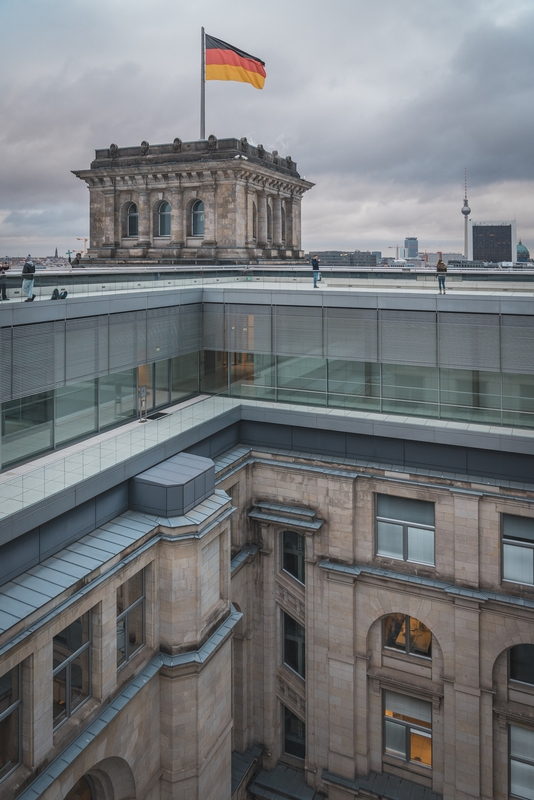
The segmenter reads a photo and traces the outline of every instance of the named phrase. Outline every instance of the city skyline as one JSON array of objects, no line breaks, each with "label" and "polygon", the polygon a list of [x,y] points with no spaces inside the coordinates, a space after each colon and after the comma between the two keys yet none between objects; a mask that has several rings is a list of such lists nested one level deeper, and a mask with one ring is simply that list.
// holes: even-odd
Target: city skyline
[{"label": "city skyline", "polygon": [[263,58],[268,78],[262,93],[243,85],[212,82],[207,88],[207,134],[242,137],[296,159],[301,176],[317,184],[303,205],[303,249],[365,249],[385,251],[415,232],[430,250],[462,251],[463,227],[461,215],[464,169],[468,169],[472,219],[517,219],[518,236],[529,245],[534,239],[534,171],[530,151],[532,37],[534,33],[534,9],[523,0],[441,4],[415,1],[402,9],[389,0],[375,8],[341,0],[328,7],[296,1],[289,7],[275,0],[267,13],[253,9],[245,16],[228,13],[241,7],[234,1],[222,8],[210,0],[200,8],[137,0],[125,5],[57,0],[44,8],[34,0],[24,4],[0,6],[0,20],[6,32],[0,98],[2,114],[0,173],[0,252],[4,255],[66,251],[77,237],[88,235],[89,195],[70,172],[84,167],[99,147],[137,145],[144,139],[154,144],[199,138],[199,61],[200,27]]}]

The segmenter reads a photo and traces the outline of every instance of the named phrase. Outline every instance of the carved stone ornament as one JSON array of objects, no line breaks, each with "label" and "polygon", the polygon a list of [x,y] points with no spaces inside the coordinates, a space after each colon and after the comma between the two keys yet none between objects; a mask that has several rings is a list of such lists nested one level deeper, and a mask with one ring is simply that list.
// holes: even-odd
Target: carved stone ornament
[{"label": "carved stone ornament", "polygon": [[215,135],[211,134],[208,138],[208,148],[211,152],[217,148],[217,138]]},{"label": "carved stone ornament", "polygon": [[246,137],[242,137],[240,141],[241,141],[241,146],[242,152],[247,153],[249,149],[249,145]]},{"label": "carved stone ornament", "polygon": [[109,148],[109,152],[110,156],[112,159],[116,159],[118,156],[118,146],[114,143],[112,143]]},{"label": "carved stone ornament", "polygon": [[149,143],[146,141],[142,141],[140,148],[141,150],[141,154],[143,155],[147,155],[149,151]]},{"label": "carved stone ornament", "polygon": [[264,159],[265,157],[265,149],[262,144],[258,144],[257,149],[258,156],[260,159]]},{"label": "carved stone ornament", "polygon": [[280,160],[279,156],[278,151],[274,150],[272,151],[272,155],[273,163],[275,164],[279,164]]},{"label": "carved stone ornament", "polygon": [[181,152],[182,148],[182,141],[180,138],[176,137],[173,141],[173,151],[178,153]]},{"label": "carved stone ornament", "polygon": [[287,167],[289,170],[293,170],[294,168],[294,163],[291,157],[290,156],[286,156],[286,163]]}]

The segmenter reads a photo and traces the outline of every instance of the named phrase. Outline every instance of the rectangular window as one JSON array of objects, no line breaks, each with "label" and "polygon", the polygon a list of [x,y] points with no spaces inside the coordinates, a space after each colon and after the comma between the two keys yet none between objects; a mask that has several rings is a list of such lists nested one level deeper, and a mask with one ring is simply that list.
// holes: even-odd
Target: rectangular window
[{"label": "rectangular window", "polygon": [[534,585],[534,518],[529,518],[502,514],[502,546],[503,580],[526,584]]},{"label": "rectangular window", "polygon": [[141,649],[144,644],[145,614],[145,585],[144,570],[141,570],[117,589],[117,666],[120,667],[126,663]]},{"label": "rectangular window", "polygon": [[292,669],[303,678],[305,677],[305,629],[299,623],[286,613],[284,611],[283,616],[283,637],[284,663]]},{"label": "rectangular window", "polygon": [[384,752],[409,762],[415,763],[430,767],[432,766],[432,712],[431,703],[390,691],[384,691]]},{"label": "rectangular window", "polygon": [[91,691],[91,665],[90,661],[91,635],[91,626],[90,613],[87,612],[53,638],[53,718],[54,730],[74,713],[82,703],[90,697]]},{"label": "rectangular window", "polygon": [[534,644],[520,644],[509,649],[509,672],[510,680],[512,680],[527,684],[534,685]]},{"label": "rectangular window", "polygon": [[429,502],[378,494],[377,499],[377,555],[423,564],[434,565],[434,536],[435,532],[434,513],[434,504]]},{"label": "rectangular window", "polygon": [[516,797],[534,800],[534,730],[530,730],[510,724],[510,794]]},{"label": "rectangular window", "polygon": [[305,723],[287,708],[283,705],[284,739],[284,752],[290,755],[301,759],[305,759],[306,749],[306,738]]},{"label": "rectangular window", "polygon": [[21,714],[22,710],[21,693],[21,665],[19,665],[0,677],[0,781],[7,777],[21,762],[22,754]]},{"label": "rectangular window", "polygon": [[305,583],[305,541],[304,536],[294,531],[284,531],[282,535],[283,545],[283,552],[282,561],[283,569],[303,584]]}]

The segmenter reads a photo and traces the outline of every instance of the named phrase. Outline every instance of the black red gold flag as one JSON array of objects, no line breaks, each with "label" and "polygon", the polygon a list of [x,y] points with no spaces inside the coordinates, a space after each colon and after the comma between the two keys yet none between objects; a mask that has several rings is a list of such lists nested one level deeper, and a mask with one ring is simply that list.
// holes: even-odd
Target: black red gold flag
[{"label": "black red gold flag", "polygon": [[248,82],[257,89],[263,89],[266,75],[264,62],[260,59],[245,52],[221,40],[206,34],[205,39],[205,76],[206,80],[218,80]]}]

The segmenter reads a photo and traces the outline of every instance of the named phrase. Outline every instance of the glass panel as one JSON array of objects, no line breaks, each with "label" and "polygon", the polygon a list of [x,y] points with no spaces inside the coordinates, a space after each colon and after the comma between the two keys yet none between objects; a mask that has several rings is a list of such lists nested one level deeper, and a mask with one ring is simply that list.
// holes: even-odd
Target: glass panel
[{"label": "glass panel", "polygon": [[154,406],[153,375],[154,367],[153,363],[146,365],[138,366],[138,373],[137,384],[140,390],[141,386],[146,386],[146,408],[149,413],[153,410]]},{"label": "glass panel", "polygon": [[377,554],[399,559],[403,559],[403,526],[398,524],[377,521]]},{"label": "glass panel", "polygon": [[409,653],[422,656],[431,657],[431,651],[432,635],[430,630],[425,625],[415,618],[409,617],[410,622]]},{"label": "glass panel", "polygon": [[138,236],[138,209],[136,205],[132,203],[128,208],[127,217],[127,236]]},{"label": "glass panel", "polygon": [[97,430],[97,406],[96,379],[56,389],[56,423],[55,440],[57,445],[72,440]]},{"label": "glass panel", "polygon": [[119,666],[126,661],[126,625],[127,621],[125,616],[123,619],[117,622],[117,666]]},{"label": "glass panel", "polygon": [[191,353],[190,354],[174,357],[171,361],[171,402],[175,402],[199,391],[199,353]]},{"label": "glass panel", "polygon": [[92,800],[93,794],[90,786],[87,780],[82,777],[73,787],[70,791],[66,796],[65,800]]},{"label": "glass panel", "polygon": [[90,637],[89,622],[89,613],[86,613],[53,638],[53,664],[55,668],[80,648],[84,644],[88,642]]},{"label": "glass panel", "polygon": [[0,722],[0,779],[7,775],[15,765],[19,763],[20,758],[20,710],[19,707]]},{"label": "glass panel", "polygon": [[406,727],[386,719],[385,722],[385,752],[389,754],[403,758],[406,758]]},{"label": "glass panel", "polygon": [[49,391],[2,403],[2,465],[5,466],[16,461],[24,460],[53,447],[53,392]]},{"label": "glass panel", "polygon": [[326,405],[326,360],[319,358],[297,357],[289,357],[277,356],[277,374],[278,398],[279,402],[302,403],[316,405]]},{"label": "glass panel", "polygon": [[159,213],[159,236],[170,236],[170,213],[171,209],[168,202],[164,202],[160,204]]},{"label": "glass panel", "polygon": [[418,403],[431,403],[436,404],[438,400],[438,370],[434,367],[422,367],[403,365],[382,364],[382,392],[384,398],[392,398],[411,401]]},{"label": "glass panel", "polygon": [[503,535],[508,538],[534,543],[534,518],[523,517],[507,514],[503,514]]},{"label": "glass panel", "polygon": [[54,728],[67,717],[67,674],[68,664],[56,674],[53,679],[53,722]]},{"label": "glass panel", "polygon": [[504,543],[503,546],[503,579],[506,580],[532,585],[534,582],[534,550],[528,547],[520,547]]},{"label": "glass panel", "polygon": [[509,656],[510,660],[510,678],[525,683],[534,685],[534,645],[530,644],[521,644],[511,648]]},{"label": "glass panel", "polygon": [[304,538],[302,535],[292,531],[285,531],[283,534],[283,569],[292,575],[303,584],[305,583]]},{"label": "glass panel", "polygon": [[155,370],[155,407],[157,408],[169,404],[170,400],[169,385],[169,360],[155,362],[154,372]]},{"label": "glass panel", "polygon": [[426,501],[422,501],[387,495],[377,494],[377,516],[397,520],[418,524],[434,526],[434,503]]},{"label": "glass panel", "polygon": [[284,627],[284,662],[296,672],[303,677],[305,677],[305,629],[295,620],[287,614],[283,613]]},{"label": "glass panel", "polygon": [[407,527],[408,549],[407,559],[414,562],[432,565],[434,564],[434,531],[420,528]]},{"label": "glass panel", "polygon": [[284,752],[304,760],[306,751],[305,730],[305,723],[298,718],[288,709],[284,705]]},{"label": "glass panel", "polygon": [[534,762],[534,730],[519,727],[512,725],[510,727],[510,749],[511,755],[515,756]]},{"label": "glass panel", "polygon": [[349,361],[330,359],[328,363],[328,403],[333,406],[380,410],[380,365],[374,363]]},{"label": "glass panel", "polygon": [[503,373],[503,408],[516,411],[534,413],[534,375],[516,374],[509,374]]},{"label": "glass panel", "polygon": [[387,616],[384,621],[384,646],[397,649],[405,653],[407,644],[406,637],[406,616],[403,614],[393,614]]},{"label": "glass panel", "polygon": [[19,699],[19,667],[17,667],[4,674],[0,679],[0,715],[4,712]]},{"label": "glass panel", "polygon": [[204,205],[202,201],[196,200],[192,207],[192,220],[191,224],[193,236],[204,236]]},{"label": "glass panel", "polygon": [[385,699],[386,715],[395,717],[402,720],[430,728],[431,724],[431,704],[427,701],[390,691],[385,691]]},{"label": "glass panel", "polygon": [[226,352],[210,351],[205,350],[203,353],[201,381],[201,391],[204,392],[224,394],[228,394],[228,356]]},{"label": "glass panel", "polygon": [[127,643],[128,649],[128,659],[139,649],[144,645],[144,602],[142,601],[127,613],[128,621],[128,639]]},{"label": "glass panel", "polygon": [[144,572],[142,569],[117,589],[117,617],[137,600],[144,596],[144,583],[143,578]]},{"label": "glass panel", "polygon": [[136,416],[137,404],[137,369],[133,369],[105,376],[99,379],[100,429],[112,426]]},{"label": "glass panel", "polygon": [[478,370],[440,369],[440,398],[442,403],[458,406],[467,406],[475,409],[480,408],[500,409],[501,403],[501,378],[500,373],[488,372]]},{"label": "glass panel", "polygon": [[511,793],[516,796],[530,800],[534,800],[534,765],[519,762],[512,759],[510,763],[510,783]]},{"label": "glass panel", "polygon": [[89,661],[90,653],[88,647],[83,652],[73,659],[70,663],[71,678],[70,683],[70,714],[86,699],[90,696],[90,670]]},{"label": "glass panel", "polygon": [[427,766],[432,766],[432,742],[431,735],[412,729],[410,729],[410,761],[421,763]]},{"label": "glass panel", "polygon": [[272,400],[276,399],[275,384],[275,356],[249,353],[232,353],[230,370],[231,374],[231,392],[232,396],[248,398]]}]

